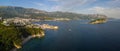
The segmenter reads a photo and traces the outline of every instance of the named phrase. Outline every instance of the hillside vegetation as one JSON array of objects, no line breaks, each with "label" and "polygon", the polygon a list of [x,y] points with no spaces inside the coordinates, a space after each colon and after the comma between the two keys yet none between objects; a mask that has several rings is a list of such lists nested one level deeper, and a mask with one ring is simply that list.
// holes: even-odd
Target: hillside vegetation
[{"label": "hillside vegetation", "polygon": [[16,45],[22,47],[22,41],[27,37],[34,34],[41,33],[39,32],[44,31],[42,29],[32,28],[21,27],[15,26],[11,24],[10,26],[6,26],[2,24],[2,20],[0,23],[0,51],[8,51],[15,47]]}]

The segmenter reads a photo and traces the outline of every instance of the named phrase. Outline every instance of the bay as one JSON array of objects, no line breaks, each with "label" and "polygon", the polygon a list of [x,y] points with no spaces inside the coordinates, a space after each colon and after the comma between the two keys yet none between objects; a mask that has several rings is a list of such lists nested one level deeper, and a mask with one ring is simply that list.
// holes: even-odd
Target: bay
[{"label": "bay", "polygon": [[27,43],[24,45],[22,49],[19,50],[24,51],[120,51],[120,20],[108,21],[107,23],[103,24],[94,24],[96,25],[91,24],[87,24],[88,21],[82,20],[72,20],[70,21],[48,21],[36,22],[39,24],[47,24],[59,26],[59,29],[57,30],[45,30],[45,37],[39,39],[37,38],[31,40]]}]

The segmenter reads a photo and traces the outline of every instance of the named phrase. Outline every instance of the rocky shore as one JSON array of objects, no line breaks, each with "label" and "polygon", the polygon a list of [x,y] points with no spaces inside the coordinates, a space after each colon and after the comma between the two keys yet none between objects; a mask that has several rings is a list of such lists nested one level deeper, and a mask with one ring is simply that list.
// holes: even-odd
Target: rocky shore
[{"label": "rocky shore", "polygon": [[[42,30],[41,34],[35,34],[37,35],[33,34],[35,35],[31,35],[27,37],[22,41],[22,45],[23,45],[33,38],[40,38],[45,36],[44,32]],[[17,51],[19,49],[23,47],[14,43],[15,48],[14,48],[10,51]]]}]

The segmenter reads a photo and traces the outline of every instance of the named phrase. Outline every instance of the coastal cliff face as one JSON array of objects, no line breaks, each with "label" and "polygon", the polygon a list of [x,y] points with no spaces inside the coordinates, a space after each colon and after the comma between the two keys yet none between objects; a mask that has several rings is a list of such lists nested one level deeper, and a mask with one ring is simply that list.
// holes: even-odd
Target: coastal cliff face
[{"label": "coastal cliff face", "polygon": [[13,25],[7,26],[3,25],[1,21],[0,23],[0,51],[9,51],[13,48],[18,48],[16,49],[22,48],[22,44],[24,44],[22,42],[28,37],[33,35],[37,35],[34,37],[40,37],[38,36],[43,37],[44,36],[44,32],[41,28],[37,29],[39,28],[32,28],[22,27],[24,26],[18,27]]}]

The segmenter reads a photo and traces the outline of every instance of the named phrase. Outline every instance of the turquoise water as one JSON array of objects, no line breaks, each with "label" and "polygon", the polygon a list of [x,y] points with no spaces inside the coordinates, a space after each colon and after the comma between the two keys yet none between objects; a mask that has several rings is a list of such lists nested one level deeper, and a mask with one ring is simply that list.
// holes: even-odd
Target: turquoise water
[{"label": "turquoise water", "polygon": [[38,39],[36,38],[31,40],[27,43],[25,44],[21,50],[22,51],[120,51],[120,21],[118,20],[114,21],[110,21],[104,24],[98,24],[94,25],[90,24],[87,24],[86,21],[74,20],[70,21],[60,21],[62,22],[55,21],[57,22],[53,21],[47,22],[48,21],[38,22],[40,24],[46,23],[51,25],[55,25],[59,26],[59,29],[57,30],[46,30],[45,33],[45,37],[41,38],[42,39]]}]

